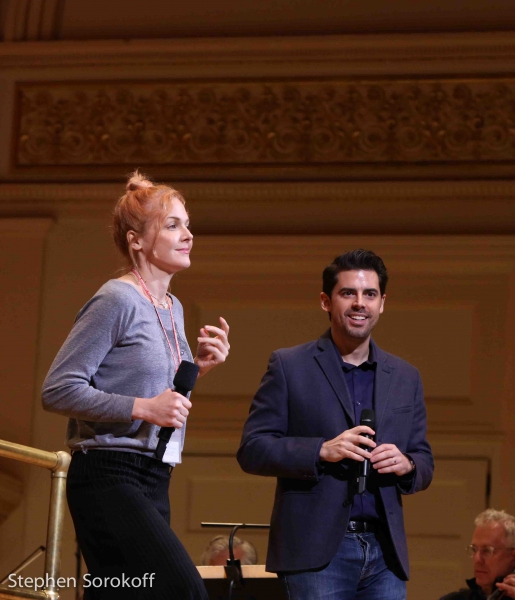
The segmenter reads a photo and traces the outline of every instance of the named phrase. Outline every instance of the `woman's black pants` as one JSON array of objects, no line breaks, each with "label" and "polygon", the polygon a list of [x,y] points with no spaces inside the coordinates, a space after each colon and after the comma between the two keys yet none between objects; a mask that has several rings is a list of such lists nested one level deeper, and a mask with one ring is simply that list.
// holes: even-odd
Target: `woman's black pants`
[{"label": "woman's black pants", "polygon": [[67,497],[79,545],[89,571],[84,577],[85,600],[207,600],[206,590],[195,566],[181,543],[171,529],[168,490],[170,479],[170,467],[159,460],[135,453],[105,450],[91,450],[73,454],[67,480]]}]

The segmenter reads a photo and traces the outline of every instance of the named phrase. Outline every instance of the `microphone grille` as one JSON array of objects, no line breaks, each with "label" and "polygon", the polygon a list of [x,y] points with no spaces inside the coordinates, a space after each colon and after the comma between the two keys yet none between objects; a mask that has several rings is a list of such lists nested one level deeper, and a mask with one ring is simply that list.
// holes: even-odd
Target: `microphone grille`
[{"label": "microphone grille", "polygon": [[375,427],[375,411],[371,409],[363,409],[361,413],[360,424],[361,425],[365,425],[371,427],[373,430]]},{"label": "microphone grille", "polygon": [[189,361],[183,360],[180,364],[173,381],[174,388],[188,391],[192,390],[196,382],[199,370],[199,366],[194,363]]}]

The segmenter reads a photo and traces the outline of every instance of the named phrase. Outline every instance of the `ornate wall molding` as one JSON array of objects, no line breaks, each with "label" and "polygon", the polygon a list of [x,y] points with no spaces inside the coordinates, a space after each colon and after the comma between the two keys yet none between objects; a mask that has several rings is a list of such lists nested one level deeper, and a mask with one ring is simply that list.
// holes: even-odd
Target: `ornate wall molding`
[{"label": "ornate wall molding", "polygon": [[6,3],[4,21],[3,40],[10,42],[50,40],[57,38],[60,18],[62,14],[63,6],[62,0],[11,0]]},{"label": "ornate wall molding", "polygon": [[389,74],[420,75],[424,74],[503,73],[514,71],[515,61],[515,35],[511,32],[478,32],[470,33],[342,35],[318,36],[294,36],[255,38],[213,38],[157,40],[59,41],[40,43],[0,43],[0,66],[2,70],[15,68],[32,69],[54,69],[58,67],[89,68],[113,66],[119,74],[119,68],[130,67],[148,74],[149,68],[163,67],[170,77],[170,70],[185,77],[218,77],[222,74],[246,76],[253,74],[284,76],[319,76]]},{"label": "ornate wall molding", "polygon": [[14,163],[16,167],[39,166],[174,165],[198,166],[229,165],[233,167],[259,166],[370,165],[420,164],[512,163],[515,159],[515,78],[483,80],[458,79],[351,82],[339,80],[325,81],[247,81],[140,83],[61,83],[20,84],[18,91],[18,133]]},{"label": "ornate wall molding", "polygon": [[[504,75],[515,71],[515,34],[509,32],[485,33],[292,37],[288,38],[203,39],[0,43],[0,60],[6,116],[0,126],[5,141],[5,161],[0,161],[0,177],[13,181],[119,181],[132,167],[150,165],[149,170],[156,178],[180,181],[225,181],[445,179],[510,178],[513,174],[513,79]],[[6,147],[14,135],[14,148]],[[81,80],[86,72],[90,82]]]},{"label": "ornate wall molding", "polygon": [[[509,180],[480,181],[446,181],[316,182],[263,182],[257,185],[253,182],[183,182],[179,188],[188,198],[196,201],[217,204],[227,202],[236,208],[238,204],[265,202],[269,203],[330,202],[334,201],[349,202],[367,202],[376,200],[380,203],[410,202],[415,205],[421,202],[441,202],[447,204],[454,202],[505,202],[507,206],[515,202],[515,181]],[[0,211],[14,211],[16,207],[32,209],[39,206],[46,210],[68,204],[72,207],[107,208],[124,192],[124,181],[117,183],[0,183]]]},{"label": "ornate wall molding", "polygon": [[[195,233],[242,234],[382,234],[390,233],[407,234],[513,234],[515,219],[515,181],[387,181],[380,182],[262,182],[258,185],[251,182],[181,182],[177,185],[186,197]],[[82,217],[108,219],[115,201],[124,191],[121,178],[119,184],[71,184],[11,183],[0,184],[0,216],[47,215],[58,219]]]}]

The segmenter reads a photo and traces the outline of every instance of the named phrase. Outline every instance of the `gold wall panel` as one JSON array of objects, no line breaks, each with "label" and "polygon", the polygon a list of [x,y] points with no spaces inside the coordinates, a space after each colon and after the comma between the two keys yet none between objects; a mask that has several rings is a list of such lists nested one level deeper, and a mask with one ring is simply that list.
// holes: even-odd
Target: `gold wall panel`
[{"label": "gold wall panel", "polygon": [[470,542],[474,527],[473,520],[486,506],[486,495],[489,464],[486,457],[479,458],[460,459],[448,457],[438,459],[434,477],[431,486],[422,493],[403,497],[404,513],[411,567],[411,577],[408,583],[408,598],[415,598],[419,600],[431,600],[464,586],[464,580],[472,576],[472,562],[465,552],[465,548]]},{"label": "gold wall panel", "polygon": [[2,524],[21,501],[23,492],[23,486],[21,480],[6,473],[0,471],[0,524]]},{"label": "gold wall panel", "polygon": [[[320,309],[321,272],[336,254],[355,247],[373,248],[385,261],[390,273],[385,310],[373,335],[381,347],[415,364],[422,373],[431,432],[455,432],[457,426],[468,431],[499,432],[501,427],[503,399],[509,403],[510,386],[506,386],[507,369],[508,311],[504,302],[493,302],[485,311],[484,298],[511,289],[510,277],[515,268],[513,237],[476,237],[400,236],[396,237],[348,236],[200,236],[195,240],[194,259],[191,269],[174,283],[174,291],[184,305],[189,340],[196,338],[199,327],[217,322],[220,315],[225,317],[231,326],[232,351],[225,365],[199,381],[195,393],[201,396],[200,411],[193,409],[190,426],[197,432],[204,427],[208,436],[210,419],[217,423],[217,434],[239,437],[238,422],[243,426],[245,397],[249,406],[273,350],[306,342],[319,337],[328,326],[327,315]],[[224,427],[223,413],[229,416]]]},{"label": "gold wall panel", "polygon": [[[172,509],[172,527],[181,540],[196,563],[200,565],[200,557],[208,541],[216,535],[229,534],[231,530],[219,528],[201,528],[200,521],[224,522],[269,523],[271,514],[276,482],[275,478],[250,476],[242,472],[233,452],[221,454],[215,453],[209,443],[201,442],[202,453],[196,455],[187,450],[193,445],[190,440],[187,444],[183,463],[174,469],[170,491],[170,497]],[[241,530],[237,535],[252,542],[257,548],[260,564],[264,564],[269,531],[265,530]]]},{"label": "gold wall panel", "polygon": [[[209,468],[202,475],[191,477],[189,481],[188,500],[188,519],[187,523],[188,531],[193,532],[207,531],[200,526],[202,521],[214,522],[257,523],[269,524],[270,519],[276,483],[276,479],[271,477],[253,477],[242,473],[233,457],[231,459],[221,458],[212,458],[209,462]],[[225,464],[214,477],[213,471],[217,471],[214,465],[215,460]]]}]

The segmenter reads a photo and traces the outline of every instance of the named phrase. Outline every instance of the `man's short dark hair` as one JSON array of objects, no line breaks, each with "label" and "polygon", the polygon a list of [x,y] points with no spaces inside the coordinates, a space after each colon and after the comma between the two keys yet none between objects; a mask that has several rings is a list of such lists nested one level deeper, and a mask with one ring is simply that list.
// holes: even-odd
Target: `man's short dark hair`
[{"label": "man's short dark hair", "polygon": [[381,258],[372,251],[362,249],[358,249],[346,253],[336,257],[332,263],[323,270],[323,292],[330,297],[338,279],[338,274],[343,271],[358,270],[376,271],[378,277],[381,296],[385,294],[388,277],[387,270]]}]

